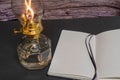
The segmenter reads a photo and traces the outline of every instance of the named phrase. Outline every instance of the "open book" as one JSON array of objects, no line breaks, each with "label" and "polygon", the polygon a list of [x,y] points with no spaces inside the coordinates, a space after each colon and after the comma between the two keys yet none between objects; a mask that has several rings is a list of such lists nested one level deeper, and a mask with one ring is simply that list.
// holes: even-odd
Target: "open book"
[{"label": "open book", "polygon": [[[48,75],[56,76],[61,77],[71,78],[76,79],[87,80],[91,80],[93,77],[95,73],[95,67],[94,67],[92,62],[88,53],[87,47],[85,43],[85,42],[87,38],[86,37],[90,34],[88,33],[81,32],[75,31],[63,30],[60,37],[56,48],[55,53],[52,60],[50,67],[48,71]],[[120,29],[116,29],[118,30],[112,30],[103,32],[96,35],[93,35],[91,38],[90,43],[94,60],[97,67],[97,80],[106,80],[110,79],[113,80],[120,79]]]}]

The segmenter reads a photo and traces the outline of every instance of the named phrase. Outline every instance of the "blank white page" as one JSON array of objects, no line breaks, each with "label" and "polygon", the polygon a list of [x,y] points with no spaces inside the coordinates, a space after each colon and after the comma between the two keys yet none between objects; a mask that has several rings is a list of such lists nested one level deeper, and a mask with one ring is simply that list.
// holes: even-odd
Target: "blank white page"
[{"label": "blank white page", "polygon": [[[86,33],[74,31],[63,30],[59,39],[54,55],[48,72],[48,75],[58,76],[72,78],[79,79],[87,77],[88,78],[92,78],[94,74],[94,69],[93,64],[92,64],[87,51],[85,44],[85,39],[87,35],[88,37],[88,33]],[[93,45],[95,40],[90,42],[92,42]]]},{"label": "blank white page", "polygon": [[116,30],[107,31],[99,34],[98,34],[96,38],[97,44],[97,53],[96,55],[97,61],[98,77],[101,78],[112,78],[112,80],[115,78],[120,78],[120,29]]}]

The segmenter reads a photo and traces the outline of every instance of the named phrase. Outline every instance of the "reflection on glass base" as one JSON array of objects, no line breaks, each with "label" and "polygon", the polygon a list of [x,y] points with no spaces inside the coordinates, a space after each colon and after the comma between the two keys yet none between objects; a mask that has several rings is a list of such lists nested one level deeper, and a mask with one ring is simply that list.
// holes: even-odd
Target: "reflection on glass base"
[{"label": "reflection on glass base", "polygon": [[50,39],[49,39],[44,35],[41,34],[39,40],[34,39],[25,37],[22,42],[22,44],[21,42],[17,49],[18,53],[18,56],[21,64],[26,68],[31,70],[42,69],[48,65],[51,60],[52,56],[51,51],[51,44]]}]

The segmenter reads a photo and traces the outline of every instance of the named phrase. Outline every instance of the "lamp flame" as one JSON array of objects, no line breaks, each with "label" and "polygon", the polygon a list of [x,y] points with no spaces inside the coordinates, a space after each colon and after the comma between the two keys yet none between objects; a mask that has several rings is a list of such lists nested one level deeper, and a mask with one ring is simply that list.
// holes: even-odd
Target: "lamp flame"
[{"label": "lamp flame", "polygon": [[26,11],[26,15],[27,19],[33,19],[34,17],[34,12],[32,8],[31,7],[31,0],[25,0]]}]

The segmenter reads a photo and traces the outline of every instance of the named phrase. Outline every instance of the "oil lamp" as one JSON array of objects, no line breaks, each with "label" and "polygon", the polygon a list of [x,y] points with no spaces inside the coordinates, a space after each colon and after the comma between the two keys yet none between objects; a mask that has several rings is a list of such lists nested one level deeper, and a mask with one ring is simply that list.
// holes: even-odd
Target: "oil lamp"
[{"label": "oil lamp", "polygon": [[48,65],[51,59],[51,44],[50,39],[45,36],[46,35],[41,34],[42,30],[43,30],[43,28],[41,20],[43,13],[43,11],[40,0],[12,0],[12,9],[16,16],[19,20],[22,26],[21,26],[20,30],[18,30],[14,29],[14,33],[16,34],[17,33],[22,33],[23,35],[23,37],[21,43],[18,45],[17,50],[20,63],[26,68],[32,70],[41,69]]}]

